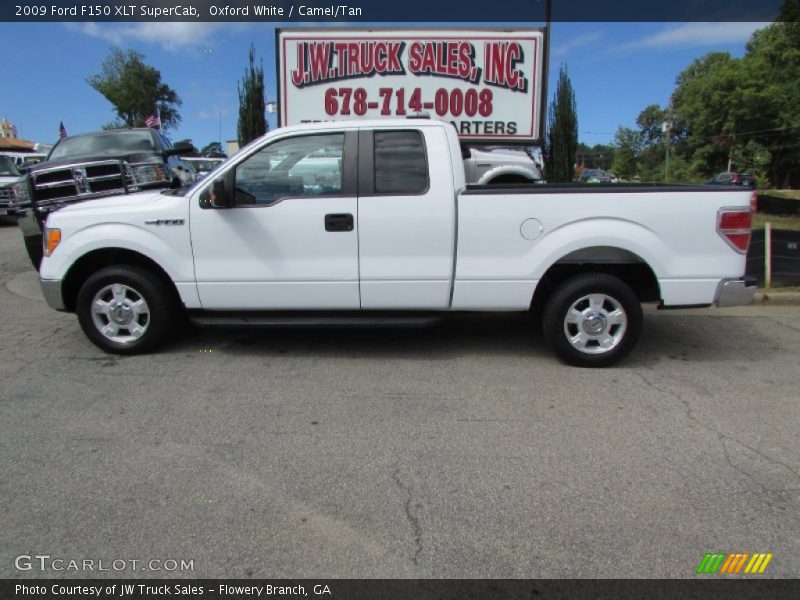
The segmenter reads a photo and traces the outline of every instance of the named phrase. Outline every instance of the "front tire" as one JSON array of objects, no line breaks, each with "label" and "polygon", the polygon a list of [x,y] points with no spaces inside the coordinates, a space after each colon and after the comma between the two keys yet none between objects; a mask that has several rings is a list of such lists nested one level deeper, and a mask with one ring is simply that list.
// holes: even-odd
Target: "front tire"
[{"label": "front tire", "polygon": [[165,342],[172,329],[175,311],[170,290],[160,277],[151,271],[132,265],[106,267],[91,275],[83,284],[78,294],[76,310],[80,325],[90,341],[103,350],[110,353],[127,355],[147,353],[156,349]]},{"label": "front tire", "polygon": [[612,365],[624,358],[635,346],[641,334],[643,317],[640,302],[631,288],[616,277],[599,273],[588,273],[571,277],[558,286],[547,301],[543,317],[542,326],[545,339],[556,355],[569,364],[582,367],[604,367]]}]

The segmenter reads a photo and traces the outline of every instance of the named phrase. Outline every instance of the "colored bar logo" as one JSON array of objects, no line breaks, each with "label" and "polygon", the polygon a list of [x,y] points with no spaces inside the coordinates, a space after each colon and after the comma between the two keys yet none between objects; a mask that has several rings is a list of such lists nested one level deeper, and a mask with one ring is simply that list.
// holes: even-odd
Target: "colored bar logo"
[{"label": "colored bar logo", "polygon": [[773,556],[773,553],[755,553],[751,554],[746,552],[742,553],[719,553],[706,553],[703,559],[697,568],[696,573],[701,574],[762,574],[766,569]]}]

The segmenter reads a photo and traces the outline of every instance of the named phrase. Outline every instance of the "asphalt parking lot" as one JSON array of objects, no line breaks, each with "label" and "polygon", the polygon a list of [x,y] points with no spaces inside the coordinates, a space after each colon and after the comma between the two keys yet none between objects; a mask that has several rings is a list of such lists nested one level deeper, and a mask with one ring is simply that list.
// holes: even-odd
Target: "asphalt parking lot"
[{"label": "asphalt parking lot", "polygon": [[[646,313],[644,338],[631,357],[616,369],[582,371],[559,364],[520,316],[457,319],[431,330],[190,332],[157,355],[123,358],[103,354],[85,339],[74,316],[51,311],[37,295],[18,229],[8,222],[0,226],[0,374],[0,577],[194,576],[204,577],[692,577],[706,551],[775,553],[764,577],[800,577],[800,306]],[[16,556],[35,553],[68,560],[192,560],[191,572],[124,570],[118,573],[16,570]]]}]

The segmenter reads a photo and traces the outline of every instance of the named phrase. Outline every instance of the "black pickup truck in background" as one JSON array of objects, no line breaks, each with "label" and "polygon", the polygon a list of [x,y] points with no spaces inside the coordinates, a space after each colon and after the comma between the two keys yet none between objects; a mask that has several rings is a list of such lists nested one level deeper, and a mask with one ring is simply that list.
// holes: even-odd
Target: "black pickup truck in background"
[{"label": "black pickup truck in background", "polygon": [[175,188],[190,184],[197,178],[196,171],[181,159],[180,155],[193,153],[193,145],[187,141],[172,144],[160,131],[150,128],[108,130],[63,138],[55,145],[45,161],[30,168],[25,178],[27,197],[17,198],[18,219],[29,257],[37,270],[42,259],[42,231],[46,217],[50,212],[71,204],[102,197],[156,188]]}]

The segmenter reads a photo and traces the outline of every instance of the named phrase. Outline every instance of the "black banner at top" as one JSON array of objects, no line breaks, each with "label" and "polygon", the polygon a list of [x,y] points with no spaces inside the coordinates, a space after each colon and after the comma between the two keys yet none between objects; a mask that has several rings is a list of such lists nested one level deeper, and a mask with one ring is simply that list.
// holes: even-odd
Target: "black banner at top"
[{"label": "black banner at top", "polygon": [[542,23],[548,20],[567,22],[660,22],[717,21],[768,22],[776,20],[783,2],[796,2],[800,0],[671,0],[667,3],[647,0],[492,0],[484,2],[476,0],[403,0],[397,3],[381,0],[226,0],[11,0],[0,4],[0,20],[10,22],[84,21],[150,22],[183,21],[263,21],[304,24],[339,23],[343,24],[436,22],[441,23]]}]

